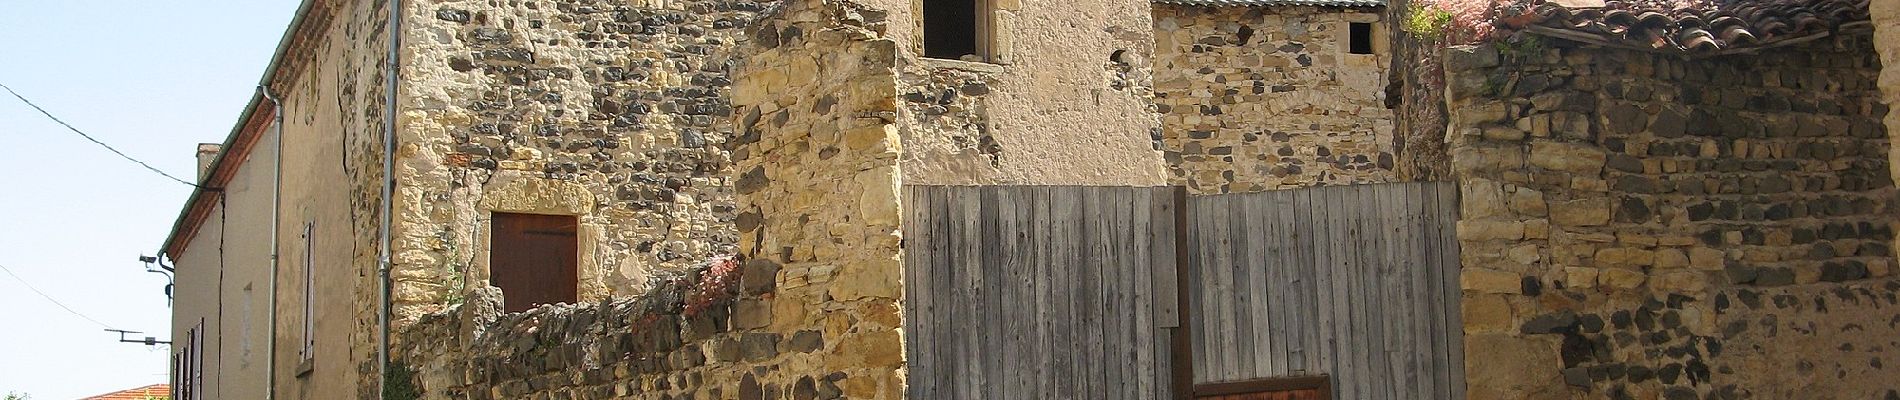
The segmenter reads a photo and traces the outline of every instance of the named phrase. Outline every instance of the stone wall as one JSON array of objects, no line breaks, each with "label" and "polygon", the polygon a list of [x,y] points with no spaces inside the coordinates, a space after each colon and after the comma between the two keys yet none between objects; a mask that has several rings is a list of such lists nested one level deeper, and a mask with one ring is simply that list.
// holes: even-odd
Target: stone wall
[{"label": "stone wall", "polygon": [[736,241],[730,158],[725,141],[733,135],[728,98],[733,49],[770,0],[612,1],[525,1],[430,0],[411,2],[404,51],[404,112],[401,126],[395,262],[398,317],[403,320],[456,300],[466,289],[486,283],[488,217],[495,211],[580,216],[582,300],[601,301],[611,296],[640,293],[651,274],[683,269],[710,255],[729,252]]},{"label": "stone wall", "polygon": [[1162,114],[1164,147],[1171,166],[1171,181],[1196,193],[1249,192],[1297,187],[1395,181],[1395,144],[1393,140],[1393,115],[1383,102],[1388,50],[1378,32],[1374,54],[1351,54],[1347,51],[1349,22],[1379,23],[1377,11],[1331,7],[1213,7],[1156,4],[1153,8],[1156,48],[1154,67],[1157,110]]},{"label": "stone wall", "polygon": [[1147,0],[1087,0],[1064,2],[993,0],[991,45],[995,53],[988,63],[922,58],[921,0],[866,0],[866,4],[892,21],[888,36],[899,43],[899,127],[903,142],[904,179],[907,184],[952,185],[1078,185],[1155,186],[1165,184],[1165,165],[1158,151],[1159,122],[1153,112],[1150,66],[1154,43]]},{"label": "stone wall", "polygon": [[1463,193],[1461,224],[1466,358],[1471,398],[1569,398],[1575,395],[1614,398],[1874,398],[1900,396],[1900,369],[1885,368],[1899,333],[1892,241],[1889,141],[1874,80],[1880,68],[1867,35],[1850,35],[1746,56],[1688,59],[1622,50],[1577,47],[1549,39],[1501,53],[1496,45],[1455,48],[1447,55],[1452,166]]},{"label": "stone wall", "polygon": [[774,314],[766,330],[788,336],[804,330],[821,331],[828,346],[818,354],[795,356],[776,370],[761,374],[760,381],[791,385],[802,376],[828,376],[852,399],[897,399],[904,392],[900,304],[902,287],[899,187],[899,136],[896,124],[897,42],[886,36],[886,14],[851,2],[828,0],[788,0],[779,11],[758,23],[734,76],[733,104],[740,134],[732,141],[739,199],[739,252],[755,262],[768,262],[779,271],[777,289],[768,301],[740,306],[742,312],[749,307]]},{"label": "stone wall", "polygon": [[471,297],[456,308],[422,317],[402,335],[394,358],[421,399],[511,399],[534,398],[593,399],[664,399],[687,398],[718,399],[843,399],[842,374],[803,375],[776,380],[790,359],[827,349],[822,331],[799,331],[780,335],[760,328],[770,323],[771,316],[747,305],[770,300],[774,277],[772,263],[741,263],[721,258],[673,278],[657,279],[646,295],[619,297],[602,304],[544,306],[520,313],[501,313],[501,290],[490,287],[471,291]]},{"label": "stone wall", "polygon": [[880,16],[854,4],[815,0],[795,0],[761,19],[734,67],[731,101],[737,131],[728,144],[735,172],[736,224],[743,262],[717,260],[674,279],[658,279],[644,295],[614,297],[600,304],[544,306],[527,312],[501,315],[494,289],[479,290],[461,307],[420,319],[404,333],[399,360],[417,374],[412,382],[424,398],[513,398],[898,399],[904,393],[900,295],[902,291],[898,225],[898,138],[896,126],[896,42],[883,38]]},{"label": "stone wall", "polygon": [[[1870,2],[1870,15],[1875,25],[1876,32],[1874,38],[1876,49],[1879,53],[1884,67],[1878,81],[1886,104],[1900,104],[1900,2],[1884,1]],[[1889,130],[1900,129],[1900,113],[1890,113],[1884,121]],[[1894,161],[1890,167],[1896,169],[1895,176],[1900,176],[1900,147],[1890,149],[1890,159]]]}]

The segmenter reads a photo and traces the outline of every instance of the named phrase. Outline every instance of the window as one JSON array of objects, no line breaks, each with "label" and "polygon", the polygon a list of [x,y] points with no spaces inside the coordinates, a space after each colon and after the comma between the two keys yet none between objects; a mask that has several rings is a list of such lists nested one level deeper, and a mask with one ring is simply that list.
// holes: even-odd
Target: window
[{"label": "window", "polygon": [[924,57],[944,59],[959,59],[969,61],[989,61],[988,44],[990,26],[986,0],[923,0],[924,10]]},{"label": "window", "polygon": [[197,324],[186,332],[184,338],[174,338],[177,353],[172,356],[172,384],[173,398],[177,400],[196,400],[201,398],[203,378],[202,371],[202,335],[204,323],[202,317]]},{"label": "window", "polygon": [[523,311],[540,304],[573,303],[577,301],[578,276],[577,271],[578,246],[577,235],[578,219],[573,216],[566,216],[502,213],[493,213],[490,258],[490,280],[492,285],[501,289],[504,296],[504,309],[509,312]]},{"label": "window", "polygon": [[303,242],[303,258],[302,262],[303,280],[303,297],[302,312],[303,318],[302,333],[303,341],[300,354],[303,362],[299,367],[299,375],[308,371],[314,356],[314,342],[315,300],[314,291],[315,283],[314,256],[314,222],[305,222],[302,236]]},{"label": "window", "polygon": [[1373,37],[1373,23],[1368,23],[1354,22],[1349,24],[1349,35],[1348,52],[1351,54],[1373,54],[1374,48],[1372,43]]}]

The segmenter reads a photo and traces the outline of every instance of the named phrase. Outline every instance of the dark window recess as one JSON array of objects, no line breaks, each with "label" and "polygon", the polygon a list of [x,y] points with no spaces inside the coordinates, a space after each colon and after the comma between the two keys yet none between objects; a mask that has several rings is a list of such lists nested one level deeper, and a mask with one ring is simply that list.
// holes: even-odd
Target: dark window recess
[{"label": "dark window recess", "polygon": [[1373,46],[1372,42],[1373,34],[1373,25],[1370,23],[1356,23],[1349,23],[1349,42],[1348,51],[1352,54],[1373,54]]},{"label": "dark window recess", "polygon": [[926,57],[945,59],[960,59],[966,55],[978,55],[979,41],[979,0],[924,0],[924,52]]},{"label": "dark window recess", "polygon": [[503,291],[506,312],[520,312],[541,304],[577,302],[577,264],[578,252],[577,235],[578,219],[572,216],[494,213],[492,223],[490,275],[491,284]]}]

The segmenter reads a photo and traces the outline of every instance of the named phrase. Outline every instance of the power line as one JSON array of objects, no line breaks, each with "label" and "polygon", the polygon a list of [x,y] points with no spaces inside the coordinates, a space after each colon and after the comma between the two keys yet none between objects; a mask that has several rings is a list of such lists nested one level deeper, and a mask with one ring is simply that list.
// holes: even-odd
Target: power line
[{"label": "power line", "polygon": [[4,265],[0,265],[0,270],[11,276],[32,291],[68,312],[74,315],[99,325],[110,330],[111,326],[78,312],[62,303],[34,286],[16,274]]},{"label": "power line", "polygon": [[149,164],[134,158],[99,140],[69,124],[34,103],[4,84],[0,84],[0,88],[4,89],[12,95],[50,119],[86,139],[98,145],[127,160],[137,164],[153,172],[180,183],[196,187],[203,188],[198,185],[176,177],[154,167]]}]

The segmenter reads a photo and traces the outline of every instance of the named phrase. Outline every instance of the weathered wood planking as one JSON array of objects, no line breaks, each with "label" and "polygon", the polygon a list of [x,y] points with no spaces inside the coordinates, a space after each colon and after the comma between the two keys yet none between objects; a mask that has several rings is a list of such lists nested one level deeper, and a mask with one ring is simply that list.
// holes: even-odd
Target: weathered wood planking
[{"label": "weathered wood planking", "polygon": [[1177,243],[1174,188],[1042,187],[963,187],[911,186],[905,187],[906,348],[910,370],[908,399],[1158,399],[1171,398],[1169,333],[1181,323],[1175,290],[1184,283],[1175,281]]},{"label": "weathered wood planking", "polygon": [[1183,323],[1191,326],[1196,380],[1201,383],[1329,373],[1341,399],[1458,399],[1463,397],[1462,349],[1457,301],[1457,251],[1453,227],[1457,219],[1456,188],[1449,183],[1401,183],[1329,187],[1189,198],[1189,246],[1195,253],[1182,289],[1193,292]]}]

